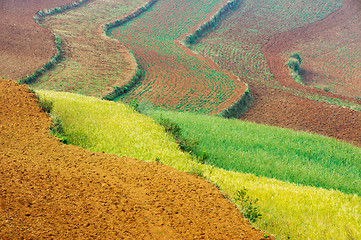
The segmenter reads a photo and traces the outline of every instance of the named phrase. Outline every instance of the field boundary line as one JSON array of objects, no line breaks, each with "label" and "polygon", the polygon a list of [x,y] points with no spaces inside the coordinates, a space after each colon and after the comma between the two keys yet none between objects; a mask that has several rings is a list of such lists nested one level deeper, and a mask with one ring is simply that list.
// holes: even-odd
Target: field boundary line
[{"label": "field boundary line", "polygon": [[56,14],[65,12],[78,7],[90,1],[94,1],[92,0],[80,0],[58,7],[57,7],[46,9],[41,10],[36,13],[33,17],[36,23],[40,24],[42,20],[43,20],[45,16],[55,15]]},{"label": "field boundary line", "polygon": [[253,99],[251,95],[250,89],[248,85],[240,81],[239,77],[232,73],[228,71],[222,69],[212,60],[208,58],[203,57],[198,54],[190,49],[190,45],[195,44],[203,37],[209,32],[216,28],[223,18],[227,16],[230,12],[236,9],[240,4],[242,0],[232,0],[224,4],[210,19],[199,26],[194,32],[189,34],[185,36],[183,35],[175,41],[175,44],[189,54],[193,54],[199,58],[207,59],[207,62],[211,64],[214,68],[229,75],[234,79],[241,82],[243,90],[241,96],[236,99],[232,104],[221,111],[219,115],[226,118],[239,118],[242,113],[247,109]]},{"label": "field boundary line", "polygon": [[[132,56],[136,64],[136,68],[133,77],[129,81],[129,82],[121,87],[117,86],[114,86],[112,91],[102,97],[102,99],[111,101],[117,98],[126,93],[132,88],[138,84],[144,77],[144,70],[140,66],[134,54],[131,50],[127,49]],[[109,34],[112,29],[119,27],[129,22],[143,13],[150,9],[154,4],[158,2],[158,0],[151,0],[143,5],[137,8],[136,10],[120,19],[113,21],[109,22],[102,27],[102,33],[106,38],[114,40]]]}]

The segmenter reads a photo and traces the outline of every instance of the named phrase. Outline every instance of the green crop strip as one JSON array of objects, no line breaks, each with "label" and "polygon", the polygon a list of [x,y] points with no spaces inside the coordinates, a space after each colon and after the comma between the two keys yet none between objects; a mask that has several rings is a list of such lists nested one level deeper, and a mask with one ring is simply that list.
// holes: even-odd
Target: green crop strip
[{"label": "green crop strip", "polygon": [[361,150],[351,145],[329,138],[307,133],[297,133],[290,130],[271,127],[233,120],[228,120],[216,117],[186,113],[156,112],[155,117],[169,118],[180,126],[184,131],[184,136],[191,139],[199,139],[198,155],[205,150],[209,155],[208,164],[229,170],[253,174],[300,184],[338,190],[347,193],[353,193],[361,196]]}]

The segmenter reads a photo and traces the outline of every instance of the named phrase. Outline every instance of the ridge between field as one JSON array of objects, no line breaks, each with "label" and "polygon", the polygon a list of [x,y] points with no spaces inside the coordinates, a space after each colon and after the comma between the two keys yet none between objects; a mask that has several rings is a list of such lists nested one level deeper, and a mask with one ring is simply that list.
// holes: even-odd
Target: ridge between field
[{"label": "ridge between field", "polygon": [[226,18],[228,13],[236,9],[240,5],[241,0],[232,0],[227,2],[215,12],[211,14],[213,15],[209,19],[196,25],[187,33],[182,34],[179,38],[174,41],[174,44],[184,51],[187,55],[192,55],[198,58],[199,60],[204,61],[211,65],[214,69],[227,74],[238,81],[243,85],[242,90],[243,94],[239,97],[228,107],[221,111],[220,115],[227,118],[239,118],[241,113],[246,110],[250,103],[252,99],[249,87],[247,83],[242,82],[240,78],[231,72],[221,69],[212,59],[204,57],[193,51],[188,47],[186,45],[189,41],[190,36],[196,35],[198,41],[205,36],[206,33],[211,31],[215,29],[225,16]]}]

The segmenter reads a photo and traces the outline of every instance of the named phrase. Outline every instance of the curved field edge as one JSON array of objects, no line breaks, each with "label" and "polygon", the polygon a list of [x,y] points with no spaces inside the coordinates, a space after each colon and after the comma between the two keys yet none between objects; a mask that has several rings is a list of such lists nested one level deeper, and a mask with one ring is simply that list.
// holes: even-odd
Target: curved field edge
[{"label": "curved field edge", "polygon": [[360,58],[359,38],[360,34],[359,28],[360,20],[360,3],[356,0],[343,0],[342,7],[320,21],[304,26],[291,32],[284,33],[279,36],[277,45],[283,46],[276,52],[281,58],[285,58],[291,51],[295,51],[299,53],[303,56],[303,64],[302,64],[304,80],[307,85],[314,85],[318,88],[330,92],[334,92],[340,95],[351,97],[359,97],[360,90],[359,83],[355,80],[360,79],[358,68],[359,62],[356,60]]},{"label": "curved field edge", "polygon": [[[54,15],[61,11],[56,8],[42,11],[41,16],[48,16],[44,18],[36,17],[36,19],[41,19],[41,25],[49,28],[63,40],[61,53],[62,59],[56,66],[49,71],[42,71],[44,74],[31,84],[32,88],[74,92],[98,97],[111,100],[115,98],[138,82],[141,76],[141,72],[135,59],[133,53],[117,42],[105,36],[101,30],[107,22],[120,16],[129,14],[141,1],[126,5],[122,2],[117,2],[109,0],[105,1],[91,0],[83,8],[68,7],[64,7],[65,10],[73,9],[65,14]],[[55,16],[49,16],[43,12],[51,14]]]},{"label": "curved field edge", "polygon": [[[327,24],[332,25],[337,23],[332,22],[335,17],[336,19],[341,15],[341,19],[347,9],[352,8],[352,1],[350,0],[335,8],[327,15],[318,20],[274,35],[269,38],[266,44],[263,45],[261,49],[262,53],[265,57],[270,67],[269,71],[272,72],[276,80],[278,79],[283,86],[275,86],[274,88],[308,99],[333,105],[357,111],[361,111],[361,103],[359,99],[336,93],[335,93],[326,87],[323,88],[310,86],[309,84],[298,83],[294,85],[293,81],[298,82],[293,79],[292,75],[289,71],[285,71],[285,64],[289,55],[295,52],[298,52],[296,45],[303,40],[304,36],[316,36],[315,29],[320,25],[324,28],[327,28]],[[316,71],[309,70],[309,64],[306,59],[303,59],[303,63],[301,67],[301,73],[311,75]],[[317,47],[315,45],[313,50],[318,49],[315,54],[310,48],[308,54],[318,56],[321,51],[322,46]],[[324,40],[323,44],[328,44],[330,43]],[[347,26],[347,21],[352,21],[350,20],[345,20]],[[306,70],[302,67],[306,65]],[[327,66],[331,69],[331,64]],[[286,49],[284,51],[279,49]],[[321,37],[317,36],[316,39]],[[336,71],[334,68],[332,71]],[[335,59],[331,57],[330,59]]]},{"label": "curved field edge", "polygon": [[312,187],[308,187],[242,173],[224,170],[214,167],[197,163],[187,154],[180,151],[178,147],[165,132],[163,128],[155,124],[153,120],[121,104],[68,93],[59,93],[48,91],[38,91],[41,97],[54,101],[54,112],[62,121],[70,141],[74,144],[96,151],[103,151],[121,156],[125,155],[148,161],[154,161],[158,158],[162,162],[183,171],[198,173],[216,184],[233,199],[238,189],[247,188],[251,197],[259,199],[258,203],[262,218],[256,222],[256,226],[273,234],[282,239],[325,239],[329,238],[344,239],[356,239],[361,238],[361,198],[356,195],[347,195],[338,191]]}]

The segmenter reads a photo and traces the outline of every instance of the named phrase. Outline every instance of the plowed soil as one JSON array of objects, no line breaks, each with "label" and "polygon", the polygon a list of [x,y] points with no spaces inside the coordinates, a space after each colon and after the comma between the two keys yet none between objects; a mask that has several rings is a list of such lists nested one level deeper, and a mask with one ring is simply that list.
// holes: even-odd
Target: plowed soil
[{"label": "plowed soil", "polygon": [[234,205],[227,201],[214,185],[197,177],[158,163],[148,163],[133,159],[100,153],[93,153],[77,147],[63,144],[49,134],[50,118],[38,107],[36,97],[24,86],[20,86],[12,81],[0,79],[0,239],[113,239],[118,238],[129,239],[264,239],[264,233],[251,227]]},{"label": "plowed soil", "polygon": [[33,18],[36,12],[42,9],[50,8],[64,5],[72,2],[75,0],[16,0],[6,1],[2,0],[0,3],[0,14],[1,18],[0,25],[0,78],[3,77],[10,79],[17,80],[33,73],[37,69],[47,63],[51,58],[55,54],[56,50],[54,42],[54,38],[50,31],[36,24]]},{"label": "plowed soil", "polygon": [[[361,113],[348,109],[307,99],[280,91],[266,88],[255,84],[251,84],[251,90],[256,99],[253,105],[242,118],[253,122],[264,123],[275,126],[291,128],[297,130],[309,131],[332,137],[353,143],[361,147]],[[263,54],[267,58],[270,68],[276,79],[282,85],[296,89],[302,94],[302,92],[313,92],[333,98],[341,99],[345,101],[356,102],[360,103],[360,101],[300,85],[293,80],[287,68],[284,63],[286,62],[283,55],[283,51],[287,49],[303,35],[312,34],[316,35],[329,26],[339,25],[343,22],[347,22],[354,9],[359,9],[360,1],[352,0],[345,0],[342,8],[336,11],[323,20],[319,22],[272,37],[262,49]]]}]

